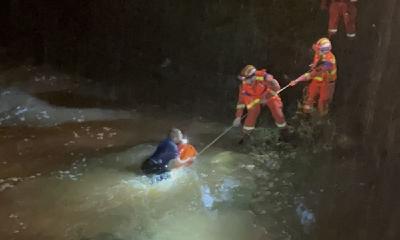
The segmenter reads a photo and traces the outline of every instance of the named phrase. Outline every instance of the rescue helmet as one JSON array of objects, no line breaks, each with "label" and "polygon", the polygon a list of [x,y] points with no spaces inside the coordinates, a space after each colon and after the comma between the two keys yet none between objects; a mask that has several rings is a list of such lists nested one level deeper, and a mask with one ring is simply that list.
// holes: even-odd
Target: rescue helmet
[{"label": "rescue helmet", "polygon": [[243,79],[248,78],[249,78],[253,76],[256,72],[257,71],[255,67],[252,65],[248,65],[246,66],[242,69],[240,73],[240,77],[245,78]]},{"label": "rescue helmet", "polygon": [[325,54],[331,51],[332,50],[332,46],[331,41],[327,38],[320,38],[315,45],[316,50],[320,53],[323,54]]},{"label": "rescue helmet", "polygon": [[168,135],[171,140],[178,144],[178,143],[182,142],[183,138],[183,134],[182,134],[181,130],[180,130],[176,128],[172,128],[169,133]]}]

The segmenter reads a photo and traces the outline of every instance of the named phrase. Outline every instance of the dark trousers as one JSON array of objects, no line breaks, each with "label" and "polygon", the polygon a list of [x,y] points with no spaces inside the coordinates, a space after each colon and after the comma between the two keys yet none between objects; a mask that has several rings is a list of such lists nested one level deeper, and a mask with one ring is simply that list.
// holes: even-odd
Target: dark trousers
[{"label": "dark trousers", "polygon": [[142,164],[141,169],[146,175],[159,175],[165,173],[169,171],[167,166],[160,164],[154,163],[152,160],[148,159]]}]

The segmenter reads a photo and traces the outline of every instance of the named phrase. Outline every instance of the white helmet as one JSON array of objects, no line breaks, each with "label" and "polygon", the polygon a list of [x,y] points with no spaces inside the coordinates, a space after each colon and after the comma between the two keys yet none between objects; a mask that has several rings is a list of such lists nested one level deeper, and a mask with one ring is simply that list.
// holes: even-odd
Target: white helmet
[{"label": "white helmet", "polygon": [[332,50],[332,46],[331,41],[327,38],[322,38],[317,41],[316,46],[318,50],[321,54],[325,54],[331,51]]}]

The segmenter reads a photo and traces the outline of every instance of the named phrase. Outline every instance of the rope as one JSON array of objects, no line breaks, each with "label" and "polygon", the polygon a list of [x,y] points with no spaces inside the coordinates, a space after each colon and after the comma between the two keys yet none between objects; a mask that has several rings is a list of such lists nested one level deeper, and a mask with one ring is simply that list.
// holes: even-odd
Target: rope
[{"label": "rope", "polygon": [[283,91],[289,87],[290,87],[290,84],[286,85],[286,86],[282,88],[278,91],[275,93],[278,95]]},{"label": "rope", "polygon": [[[207,150],[213,145],[221,138],[226,135],[229,131],[235,127],[236,126],[232,125],[223,132],[211,142],[201,150],[198,154],[198,156],[205,152]],[[248,115],[246,114],[240,118],[242,119],[240,120],[242,120]]]},{"label": "rope", "polygon": [[[236,126],[232,125],[223,132],[218,136],[211,142],[201,150],[198,154],[198,156],[205,152],[207,150],[213,145],[221,138],[226,135],[229,131],[235,127]],[[281,93],[283,91],[289,87],[290,87],[290,84],[287,85],[276,92],[277,95]],[[248,115],[246,113],[245,115],[241,117],[241,121],[242,120]]]}]

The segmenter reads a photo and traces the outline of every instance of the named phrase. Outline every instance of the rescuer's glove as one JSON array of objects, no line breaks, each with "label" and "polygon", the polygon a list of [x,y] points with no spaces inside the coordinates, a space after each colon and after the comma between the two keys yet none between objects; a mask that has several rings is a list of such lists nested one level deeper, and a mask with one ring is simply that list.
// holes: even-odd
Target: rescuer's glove
[{"label": "rescuer's glove", "polygon": [[235,118],[232,124],[234,127],[239,127],[241,124],[241,119],[242,118],[239,117]]}]

